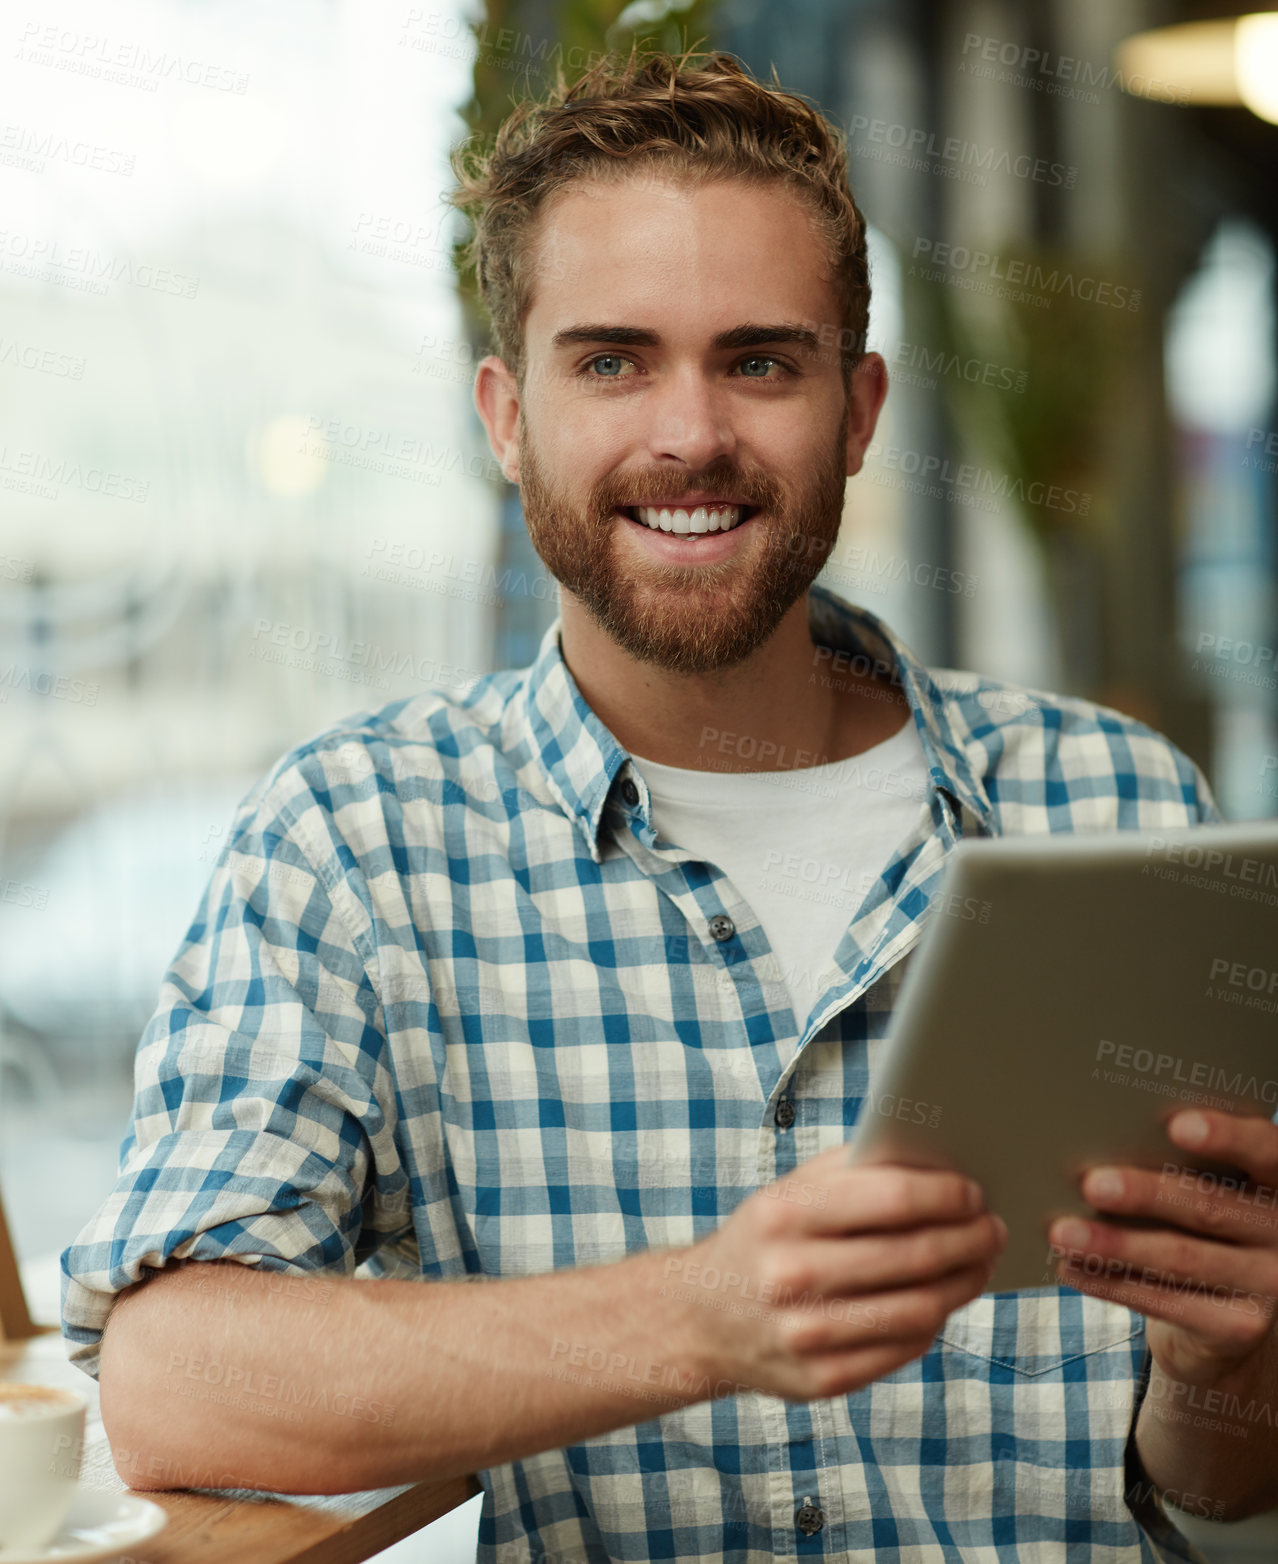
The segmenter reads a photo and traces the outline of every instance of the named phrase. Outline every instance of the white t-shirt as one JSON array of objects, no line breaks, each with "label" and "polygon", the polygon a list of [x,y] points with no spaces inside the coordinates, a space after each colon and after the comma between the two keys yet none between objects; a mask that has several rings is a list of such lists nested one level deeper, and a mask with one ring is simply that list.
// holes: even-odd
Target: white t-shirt
[{"label": "white t-shirt", "polygon": [[833,956],[853,915],[927,805],[927,766],[913,717],[908,715],[902,728],[885,741],[849,759],[818,766],[774,772],[733,773],[675,768],[634,755],[634,761],[650,791],[654,827],[663,845],[674,845],[720,868],[759,917],[791,994],[799,1035],[819,994],[834,980]]}]

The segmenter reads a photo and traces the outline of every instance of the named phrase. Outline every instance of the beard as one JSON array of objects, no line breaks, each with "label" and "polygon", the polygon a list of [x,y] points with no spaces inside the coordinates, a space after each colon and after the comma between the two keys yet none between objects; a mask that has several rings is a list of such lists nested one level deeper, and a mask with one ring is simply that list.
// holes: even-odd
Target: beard
[{"label": "beard", "polygon": [[[581,602],[601,629],[630,656],[677,674],[702,674],[738,665],[763,645],[819,572],[838,539],[846,484],[845,447],[849,408],[846,400],[840,426],[803,487],[789,493],[766,472],[717,462],[698,473],[653,472],[609,475],[594,487],[581,509],[544,470],[520,410],[518,426],[523,513],[532,545],[553,577]],[[748,523],[759,532],[735,557],[711,563],[688,565],[628,557],[623,566],[617,528],[633,524],[616,518],[616,511],[640,504],[656,504],[687,491],[741,499],[760,510]]]}]

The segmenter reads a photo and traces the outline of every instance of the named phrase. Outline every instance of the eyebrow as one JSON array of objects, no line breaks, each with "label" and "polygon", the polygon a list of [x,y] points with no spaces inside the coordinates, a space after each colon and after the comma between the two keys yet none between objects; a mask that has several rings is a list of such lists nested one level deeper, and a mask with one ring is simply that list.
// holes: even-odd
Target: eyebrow
[{"label": "eyebrow", "polygon": [[[773,324],[743,324],[717,334],[710,344],[715,351],[789,343],[815,352],[818,346],[817,333],[805,326],[789,323]],[[659,333],[644,328],[601,324],[584,324],[565,328],[555,333],[550,346],[555,350],[575,345],[598,343],[627,346],[660,347],[661,339]]]}]

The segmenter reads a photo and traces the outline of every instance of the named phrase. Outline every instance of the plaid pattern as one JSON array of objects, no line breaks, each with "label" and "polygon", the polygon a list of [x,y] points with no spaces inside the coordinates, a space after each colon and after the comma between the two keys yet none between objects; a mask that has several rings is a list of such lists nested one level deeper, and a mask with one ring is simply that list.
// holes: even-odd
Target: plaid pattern
[{"label": "plaid pattern", "polygon": [[[434,690],[340,722],[285,756],[246,798],[137,1050],[135,1107],[115,1189],[63,1256],[63,1329],[78,1365],[96,1375],[99,1338],[115,1294],[170,1259],[237,1259],[274,1271],[398,1277],[523,1276],[701,1239],[754,1189],[847,1136],[867,1092],[900,984],[950,848],[961,835],[1176,827],[1218,818],[1202,773],[1156,732],[1104,707],[922,665],[883,623],[818,586],[809,596],[814,644],[884,661],[899,674],[926,752],[931,786],[917,826],[849,922],[828,988],[800,1027],[756,916],[717,867],[655,841],[642,773],[586,704],[564,664],[553,625],[532,668],[486,675],[459,694]],[[909,1564],[1158,1559],[1125,1497],[1124,1461],[1146,1359],[1142,1318],[1108,1302],[1055,1288],[983,1297],[955,1314],[926,1356],[852,1395],[803,1404],[754,1393],[723,1397],[484,1473],[479,1563],[693,1559],[741,1564],[815,1555]],[[1198,1557],[1147,1504],[1140,1519],[1179,1559]],[[822,1513],[817,1531],[796,1522],[805,1500]],[[707,925],[724,913],[736,932],[717,942]],[[784,1131],[773,1118],[783,1095],[797,1115]]]}]

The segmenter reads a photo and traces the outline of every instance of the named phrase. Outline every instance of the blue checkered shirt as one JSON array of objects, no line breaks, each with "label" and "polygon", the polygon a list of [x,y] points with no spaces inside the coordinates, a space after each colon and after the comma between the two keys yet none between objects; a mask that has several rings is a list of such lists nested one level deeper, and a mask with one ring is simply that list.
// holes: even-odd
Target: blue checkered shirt
[{"label": "blue checkered shirt", "polygon": [[[848,1136],[867,1093],[901,982],[948,854],[960,836],[1178,827],[1219,818],[1202,773],[1160,734],[1105,707],[923,665],[880,620],[816,585],[809,596],[815,678],[876,660],[894,670],[908,698],[930,772],[927,807],[847,926],[826,989],[806,1019],[796,1017],[758,917],[719,868],[657,837],[642,772],[583,700],[551,626],[530,669],[489,674],[460,691],[431,690],[340,722],[287,754],[247,796],[137,1050],[135,1107],[113,1192],[63,1255],[63,1329],[74,1361],[93,1375],[112,1296],[171,1259],[236,1260],[277,1271],[389,1277],[525,1276],[701,1240],[752,1191]],[[955,1313],[926,1355],[853,1394],[801,1404],[754,1392],[723,1396],[478,1474],[484,1490],[478,1562],[712,1560],[743,1564],[814,1555],[902,1564],[1149,1560],[1199,1557],[1168,1525],[1160,1505],[1132,1498],[1124,1461],[1147,1366],[1142,1317],[1110,1302],[1059,1288],[984,1296]]]}]

